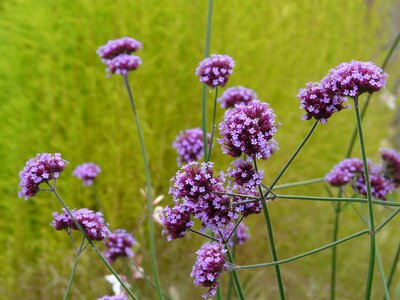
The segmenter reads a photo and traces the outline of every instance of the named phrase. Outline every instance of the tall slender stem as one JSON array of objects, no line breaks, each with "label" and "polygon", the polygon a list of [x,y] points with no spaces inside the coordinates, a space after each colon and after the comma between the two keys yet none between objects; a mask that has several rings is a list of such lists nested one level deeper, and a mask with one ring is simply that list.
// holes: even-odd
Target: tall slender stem
[{"label": "tall slender stem", "polygon": [[[337,247],[333,245],[332,249],[331,274],[331,300],[335,300],[336,282],[336,276],[337,254]],[[338,236],[340,219],[341,206],[341,202],[337,202],[335,208],[335,217],[333,235],[333,242],[337,241]],[[343,188],[340,188],[338,197],[341,197],[343,192]]]},{"label": "tall slender stem", "polygon": [[[233,278],[235,285],[235,289],[236,287],[237,294],[240,300],[244,300],[245,299],[244,295],[240,282],[239,277],[236,271],[237,270],[232,270]],[[230,247],[226,244],[225,243],[225,247],[227,251],[228,252],[226,252],[228,260],[232,265],[234,261],[234,260],[229,248]]]},{"label": "tall slender stem", "polygon": [[86,233],[84,229],[82,227],[77,221],[71,211],[58,193],[52,185],[48,182],[47,183],[48,185],[59,201],[60,203],[67,212],[78,229],[91,246],[102,261],[117,279],[122,286],[130,296],[134,300],[138,299],[136,297],[126,284],[120,277],[118,274],[98,249],[94,243],[88,238]]},{"label": "tall slender stem", "polygon": [[211,159],[212,149],[214,136],[215,130],[216,108],[217,104],[218,90],[218,85],[215,89],[215,93],[213,111],[212,123],[211,132],[211,137],[209,149],[208,154],[208,161],[212,160]]},{"label": "tall slender stem", "polygon": [[[263,211],[267,232],[271,254],[273,261],[275,262],[279,260],[276,249],[275,244],[272,225],[269,214],[268,209],[261,185],[258,186],[262,200],[261,200]],[[280,300],[285,299],[285,293],[282,279],[280,267],[279,265],[274,266],[275,270],[275,274],[277,283],[278,284],[279,294]],[[255,170],[258,174],[258,168],[256,159],[253,160]]]},{"label": "tall slender stem", "polygon": [[[228,286],[226,298],[228,300],[230,300],[232,295],[233,281],[234,280],[233,275],[231,272],[230,274]],[[234,261],[236,254],[237,240],[237,236],[236,233],[233,237],[232,244],[232,255]],[[229,239],[226,240],[229,242]]]},{"label": "tall slender stem", "polygon": [[379,251],[378,247],[376,247],[376,256],[379,270],[380,270],[381,277],[384,290],[384,298],[385,300],[389,300],[391,299],[387,283],[386,278],[384,271],[383,265]]},{"label": "tall slender stem", "polygon": [[374,272],[376,251],[375,232],[374,215],[372,201],[371,185],[370,183],[368,167],[366,154],[364,140],[361,118],[359,111],[358,97],[354,97],[355,111],[357,122],[357,129],[359,137],[360,145],[362,156],[364,172],[364,176],[367,189],[368,210],[369,220],[370,244],[370,255],[368,275],[366,284],[365,293],[365,299],[370,299],[371,297],[372,288]]},{"label": "tall slender stem", "polygon": [[289,183],[277,185],[272,189],[275,190],[282,189],[291,187],[300,186],[317,183],[324,182],[325,180],[325,178],[314,178],[316,179],[312,179],[303,181]]},{"label": "tall slender stem", "polygon": [[400,257],[400,242],[399,245],[395,254],[393,262],[391,266],[391,268],[388,277],[387,281],[388,289],[390,289],[391,284],[393,280],[394,275],[397,265],[398,261]]},{"label": "tall slender stem", "polygon": [[68,282],[67,288],[64,295],[63,299],[66,300],[69,298],[70,292],[72,286],[73,280],[74,279],[77,267],[80,257],[81,252],[78,252],[76,257],[74,261],[73,267],[71,272],[70,275]]},{"label": "tall slender stem", "polygon": [[126,76],[122,76],[125,87],[127,91],[137,129],[140,142],[140,146],[143,160],[146,178],[147,209],[148,215],[149,240],[150,246],[150,250],[151,262],[153,277],[159,299],[163,299],[163,296],[159,280],[157,265],[155,244],[154,229],[154,224],[152,216],[153,212],[153,207],[152,203],[153,199],[151,187],[151,179],[150,172],[145,144],[140,122],[137,113],[132,93],[130,87],[129,82]]}]

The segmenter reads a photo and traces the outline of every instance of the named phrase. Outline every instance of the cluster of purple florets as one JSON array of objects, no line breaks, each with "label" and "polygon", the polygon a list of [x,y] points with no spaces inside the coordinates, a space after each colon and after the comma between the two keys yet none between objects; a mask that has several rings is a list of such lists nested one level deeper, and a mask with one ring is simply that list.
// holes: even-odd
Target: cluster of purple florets
[{"label": "cluster of purple florets", "polygon": [[167,240],[170,241],[174,239],[181,238],[185,236],[186,231],[192,227],[194,223],[191,218],[192,209],[186,205],[181,203],[177,203],[176,205],[171,208],[166,206],[162,212],[161,219],[165,229],[162,230],[163,234],[167,234]]},{"label": "cluster of purple florets", "polygon": [[257,100],[258,98],[256,94],[253,90],[240,86],[236,86],[238,87],[232,87],[225,90],[221,97],[217,100],[221,103],[221,107],[228,109],[228,108],[232,108],[237,104],[244,104]]},{"label": "cluster of purple florets", "polygon": [[[386,196],[392,192],[398,186],[396,182],[398,178],[396,175],[400,174],[400,154],[394,150],[386,149],[381,149],[382,165],[376,165],[369,161],[368,162],[368,169],[370,180],[372,197],[386,201]],[[363,162],[357,158],[350,158],[344,160],[333,167],[333,168],[325,177],[326,181],[333,186],[340,187],[350,184],[354,191],[362,195],[367,195],[367,189],[364,175]]]},{"label": "cluster of purple florets", "polygon": [[212,54],[211,57],[206,58],[202,61],[201,61],[196,70],[195,74],[200,77],[200,82],[205,84],[212,88],[220,87],[224,87],[229,79],[229,75],[232,74],[235,63],[231,57],[227,55],[222,55]]},{"label": "cluster of purple florets", "polygon": [[[203,131],[199,128],[194,128],[192,129],[188,129],[184,131],[180,131],[179,135],[178,135],[173,143],[173,146],[176,150],[178,155],[177,160],[179,166],[185,163],[196,161],[202,158],[204,153],[203,148],[204,148],[203,139]],[[211,135],[207,133],[208,142],[210,141]]]},{"label": "cluster of purple florets", "polygon": [[228,169],[227,174],[228,176],[232,177],[234,182],[237,186],[241,186],[245,188],[252,189],[256,188],[261,184],[263,177],[264,171],[262,170],[256,171],[253,165],[251,160],[237,159],[232,163],[233,167]]},{"label": "cluster of purple florets", "polygon": [[226,270],[227,264],[225,258],[225,252],[226,252],[221,243],[215,242],[204,244],[196,253],[198,256],[191,273],[191,276],[194,277],[194,284],[206,287],[210,287],[207,293],[202,296],[206,299],[216,294],[216,290],[218,286],[220,276],[222,272]]},{"label": "cluster of purple florets", "polygon": [[27,162],[24,168],[20,173],[20,181],[19,185],[21,189],[18,194],[20,198],[24,198],[26,200],[36,195],[39,190],[39,185],[44,182],[48,182],[59,177],[59,175],[65,168],[68,163],[67,161],[61,158],[61,154],[57,153],[53,154],[44,153],[38,154]]},{"label": "cluster of purple florets", "polygon": [[[95,212],[85,208],[80,209],[76,210],[75,209],[71,210],[72,215],[77,222],[82,228],[85,232],[88,239],[100,241],[106,238],[110,231],[109,230],[106,223],[103,218],[103,215],[99,212]],[[50,224],[57,230],[79,230],[78,226],[75,223],[68,212],[63,207],[63,213],[59,214],[58,212],[53,212],[53,220]]]},{"label": "cluster of purple florets", "polygon": [[73,170],[73,175],[78,178],[83,180],[83,184],[86,185],[93,185],[94,180],[98,175],[101,171],[100,167],[97,165],[91,162],[87,163],[84,163],[76,167],[74,171]]},{"label": "cluster of purple florets", "polygon": [[327,75],[319,82],[312,83],[308,83],[306,88],[300,90],[297,96],[301,103],[300,108],[305,110],[306,114],[302,116],[304,120],[316,119],[322,123],[326,123],[328,118],[334,113],[350,106],[345,104],[346,97],[354,98],[364,93],[372,93],[380,90],[385,86],[387,74],[380,68],[371,62],[362,62],[353,60],[353,61],[343,63],[329,71]]},{"label": "cluster of purple florets", "polygon": [[140,42],[128,37],[108,41],[108,43],[98,48],[97,53],[102,60],[107,66],[106,71],[110,74],[121,74],[119,75],[127,76],[129,72],[137,69],[142,63],[142,61],[140,57],[131,54],[143,48]]},{"label": "cluster of purple florets", "polygon": [[132,235],[127,232],[123,229],[116,229],[114,232],[110,233],[104,241],[104,243],[107,249],[104,254],[107,259],[110,263],[114,262],[118,257],[127,257],[129,258],[135,256],[131,248],[136,244],[136,241]]},{"label": "cluster of purple florets", "polygon": [[277,130],[277,125],[275,121],[275,115],[273,111],[266,102],[255,101],[245,104],[238,104],[232,109],[225,111],[224,121],[219,124],[219,129],[222,136],[218,141],[223,147],[223,153],[234,157],[238,157],[244,154],[253,159],[266,159],[270,157],[271,153],[271,149],[269,142]]}]

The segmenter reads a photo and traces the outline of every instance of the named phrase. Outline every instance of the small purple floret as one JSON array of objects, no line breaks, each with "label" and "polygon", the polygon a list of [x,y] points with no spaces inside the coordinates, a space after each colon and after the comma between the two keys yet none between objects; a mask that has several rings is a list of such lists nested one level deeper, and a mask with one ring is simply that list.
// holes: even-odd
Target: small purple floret
[{"label": "small purple floret", "polygon": [[355,98],[364,93],[371,93],[376,92],[385,87],[386,83],[387,74],[383,72],[383,70],[371,62],[363,62],[352,60],[354,61],[342,63],[329,71],[328,75],[321,81],[325,89],[330,91],[330,93],[342,96]]},{"label": "small purple floret", "polygon": [[195,285],[200,285],[204,287],[208,287],[209,289],[203,296],[203,298],[207,299],[215,295],[219,283],[219,279],[222,272],[226,271],[227,264],[225,260],[225,255],[226,251],[221,244],[217,242],[204,244],[196,253],[198,256],[191,273],[191,277],[194,277],[194,281]]},{"label": "small purple floret", "polygon": [[112,59],[119,55],[124,54],[131,54],[141,49],[142,49],[142,43],[132,38],[128,37],[125,37],[114,40],[110,40],[104,45],[99,47],[97,51],[98,56],[99,55],[101,59],[106,60]]},{"label": "small purple floret", "polygon": [[195,74],[200,77],[200,82],[204,83],[212,88],[216,88],[217,86],[224,87],[229,79],[229,75],[232,74],[235,63],[231,57],[227,55],[222,55],[212,54],[211,57],[206,58],[200,62],[196,70]]},{"label": "small purple floret", "polygon": [[267,159],[271,154],[271,147],[268,143],[276,132],[278,126],[275,122],[275,115],[273,111],[266,102],[254,101],[247,104],[238,104],[233,108],[226,111],[224,121],[219,124],[219,129],[222,136],[218,141],[222,146],[223,152],[234,157],[238,157],[244,154],[253,159]]},{"label": "small purple floret", "polygon": [[84,163],[76,167],[74,171],[73,170],[73,175],[78,178],[83,180],[83,185],[93,185],[94,180],[98,175],[101,171],[100,167],[97,165],[91,162],[87,163]]},{"label": "small purple floret", "polygon": [[124,54],[122,54],[110,60],[106,60],[106,65],[109,67],[105,70],[110,74],[119,74],[125,76],[131,71],[136,70],[142,63],[142,61],[140,57],[132,55]]},{"label": "small purple floret", "polygon": [[110,233],[104,241],[104,243],[107,249],[104,254],[108,261],[112,263],[119,257],[127,257],[129,258],[134,256],[134,252],[130,249],[135,245],[136,245],[136,241],[132,235],[122,229],[116,229],[114,232]]},{"label": "small purple floret", "polygon": [[26,200],[34,196],[38,193],[40,184],[58,178],[60,173],[63,171],[68,163],[67,161],[61,158],[61,154],[57,153],[53,154],[44,153],[38,154],[27,162],[24,168],[20,173],[20,181],[19,185],[21,189],[18,195],[20,198],[24,198]]},{"label": "small purple floret", "polygon": [[231,108],[235,106],[237,104],[244,104],[257,100],[258,98],[256,94],[253,90],[240,86],[236,86],[238,87],[232,87],[227,89],[218,100],[221,104],[221,107],[226,108]]},{"label": "small purple floret", "polygon": [[[75,210],[74,208],[71,212],[75,219],[85,232],[87,236],[90,240],[95,240],[100,241],[106,238],[109,233],[109,230],[103,218],[103,215],[99,212],[95,212],[85,208]],[[59,214],[58,212],[53,212],[53,220],[50,225],[54,227],[57,230],[78,230],[78,228],[73,220],[65,209],[63,207],[63,213]]]},{"label": "small purple floret", "polygon": [[[179,167],[183,164],[199,160],[203,155],[203,131],[199,128],[195,128],[193,129],[188,129],[184,131],[180,131],[179,135],[178,135],[173,143],[173,146],[176,150],[178,155],[177,160]],[[207,136],[208,138],[208,142],[210,142],[211,136],[208,132]]]}]

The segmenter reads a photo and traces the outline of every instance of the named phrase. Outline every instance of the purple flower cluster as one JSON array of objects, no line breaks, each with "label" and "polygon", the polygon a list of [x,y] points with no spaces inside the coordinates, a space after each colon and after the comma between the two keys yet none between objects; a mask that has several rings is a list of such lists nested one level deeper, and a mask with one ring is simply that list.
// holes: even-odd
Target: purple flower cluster
[{"label": "purple flower cluster", "polygon": [[21,189],[18,195],[21,199],[22,197],[26,200],[34,196],[38,193],[40,184],[58,178],[60,173],[63,171],[68,163],[67,161],[61,158],[61,154],[57,153],[53,154],[44,153],[38,154],[27,162],[24,168],[20,173],[20,181],[19,185]]},{"label": "purple flower cluster", "polygon": [[128,300],[128,297],[123,295],[109,296],[107,295],[97,299],[98,300]]},{"label": "purple flower cluster", "polygon": [[345,62],[330,70],[327,76],[322,81],[323,86],[332,93],[333,93],[339,96],[352,97],[352,98],[357,97],[365,92],[370,93],[376,92],[383,88],[386,84],[386,79],[388,75],[380,68],[371,62],[362,62],[354,60],[350,62]]},{"label": "purple flower cluster", "polygon": [[[180,131],[179,135],[178,135],[173,143],[173,147],[176,149],[178,156],[177,160],[179,167],[183,164],[199,160],[203,155],[203,131],[199,128],[194,128],[192,129],[188,129],[184,131]],[[208,132],[207,136],[208,138],[208,142],[210,142],[211,136]]]},{"label": "purple flower cluster", "polygon": [[326,123],[328,118],[334,113],[349,107],[348,105],[343,105],[346,98],[335,95],[331,93],[327,90],[319,83],[308,83],[306,88],[300,90],[297,96],[300,101],[300,108],[305,110],[306,114],[302,116],[303,120],[309,120],[313,118],[320,121],[322,124]]},{"label": "purple flower cluster", "polygon": [[[100,241],[106,238],[109,233],[109,230],[103,218],[103,215],[99,212],[95,212],[85,208],[80,209],[76,210],[75,209],[71,210],[72,215],[85,232],[88,238],[88,239]],[[53,220],[50,225],[54,227],[57,230],[79,230],[76,224],[67,211],[63,207],[63,213],[59,214],[58,212],[53,212]]]},{"label": "purple flower cluster", "polygon": [[107,249],[105,252],[105,256],[110,263],[114,262],[118,257],[133,257],[134,255],[131,249],[136,243],[136,241],[132,235],[126,232],[126,230],[120,229],[116,229],[114,232],[110,233],[104,241],[104,243]]},{"label": "purple flower cluster", "polygon": [[216,294],[216,290],[218,286],[221,273],[225,271],[227,264],[225,260],[225,253],[226,251],[221,244],[217,242],[204,244],[196,253],[198,256],[196,262],[193,267],[191,274],[192,277],[194,277],[194,284],[210,288],[202,297],[206,299]]},{"label": "purple flower cluster", "polygon": [[136,51],[142,49],[142,43],[132,38],[125,37],[120,39],[112,40],[108,41],[108,43],[98,48],[97,53],[102,60],[107,66],[106,72],[110,74],[119,74],[126,77],[129,72],[137,69],[142,63],[142,61],[140,57],[131,54]]},{"label": "purple flower cluster", "polygon": [[232,108],[237,104],[244,104],[257,100],[258,98],[256,94],[253,90],[240,86],[236,86],[238,87],[232,87],[227,89],[218,100],[221,103],[221,107],[226,108]]},{"label": "purple flower cluster", "polygon": [[338,187],[339,186],[343,186],[347,184],[356,176],[363,174],[363,163],[360,159],[356,158],[348,158],[335,165],[331,171],[326,175],[325,179],[330,185]]},{"label": "purple flower cluster", "polygon": [[107,44],[104,45],[98,48],[96,52],[102,59],[107,60],[112,59],[122,54],[131,54],[141,49],[142,49],[142,43],[132,38],[128,37],[124,37],[122,38],[108,41]]},{"label": "purple flower cluster", "polygon": [[234,182],[236,185],[251,189],[258,187],[261,183],[263,178],[264,171],[262,170],[257,172],[254,168],[251,160],[236,159],[232,164],[234,168],[229,168],[226,175],[232,177]]},{"label": "purple flower cluster", "polygon": [[[262,210],[262,205],[261,201],[252,201],[254,202],[250,202],[242,204],[236,204],[234,208],[237,212],[241,213],[244,217],[246,217],[253,214],[259,214]],[[251,189],[239,186],[234,185],[234,190],[233,188],[232,192],[242,195],[245,195],[253,197],[260,197],[260,193],[258,192],[256,188]],[[239,196],[235,196],[231,198],[234,203],[237,203],[255,200],[252,198],[248,198]]]},{"label": "purple flower cluster", "polygon": [[233,108],[226,111],[224,121],[219,124],[219,129],[222,136],[218,141],[222,146],[223,152],[234,157],[238,157],[244,154],[253,159],[259,158],[266,159],[271,155],[271,147],[268,143],[276,132],[278,126],[275,122],[275,115],[273,111],[266,102],[254,101],[247,104],[238,104]]},{"label": "purple flower cluster", "polygon": [[231,57],[227,55],[222,55],[212,54],[211,57],[206,58],[200,62],[196,70],[195,74],[199,76],[201,82],[207,85],[212,88],[216,88],[217,86],[224,87],[229,79],[229,75],[232,74],[235,63]]},{"label": "purple flower cluster", "polygon": [[[233,247],[233,241],[234,237],[236,239],[236,243],[237,245],[241,245],[245,243],[249,238],[249,229],[242,221],[238,226],[228,242],[229,247]],[[231,222],[222,230],[222,234],[225,240],[226,239],[227,239],[231,233],[235,226],[235,222]]]},{"label": "purple flower cluster", "polygon": [[[373,197],[377,199],[386,200],[386,195],[390,193],[394,190],[394,186],[391,181],[387,180],[380,171],[380,168],[374,167],[369,174],[371,187],[371,193]],[[364,176],[358,176],[353,184],[353,189],[358,193],[362,195],[367,196],[367,188],[365,178]]]},{"label": "purple flower cluster", "polygon": [[74,171],[73,170],[73,175],[78,178],[83,180],[83,185],[93,185],[94,180],[98,175],[101,171],[100,167],[97,165],[91,162],[87,163],[84,163],[76,167]]},{"label": "purple flower cluster", "polygon": [[392,180],[396,186],[396,187],[400,187],[400,153],[392,149],[380,149],[380,152],[382,160],[382,171],[385,177]]},{"label": "purple flower cluster", "polygon": [[163,234],[167,234],[167,240],[170,241],[173,239],[182,238],[185,236],[186,231],[194,225],[194,222],[190,220],[191,216],[192,209],[183,204],[177,204],[171,208],[166,206],[162,212],[161,216],[161,220],[165,228],[162,232]]}]

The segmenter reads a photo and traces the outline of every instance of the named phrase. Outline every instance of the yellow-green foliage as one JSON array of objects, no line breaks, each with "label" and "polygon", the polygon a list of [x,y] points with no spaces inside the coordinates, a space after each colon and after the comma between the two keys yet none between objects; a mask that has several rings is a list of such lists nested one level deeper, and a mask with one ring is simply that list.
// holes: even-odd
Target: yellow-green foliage
[{"label": "yellow-green foliage", "polygon": [[[18,173],[30,157],[39,152],[61,152],[70,164],[57,183],[60,193],[71,207],[95,207],[92,192],[70,175],[75,166],[85,161],[93,161],[101,166],[102,172],[98,180],[98,188],[110,229],[123,228],[134,230],[144,212],[145,201],[138,190],[145,184],[136,130],[121,77],[106,78],[103,65],[95,53],[98,46],[119,36],[131,36],[143,42],[145,48],[139,53],[144,63],[130,78],[144,131],[156,195],[167,194],[170,178],[177,169],[172,142],[179,130],[201,126],[201,86],[193,72],[203,56],[207,0],[179,1],[139,0],[135,1],[3,0],[0,5],[0,187],[1,191],[0,212],[1,272],[0,299],[60,299],[65,289],[74,254],[67,236],[49,226],[52,212],[61,208],[53,195],[44,192],[26,202],[17,198]],[[261,166],[266,170],[266,182],[273,177],[311,126],[311,122],[302,122],[296,93],[307,81],[317,81],[333,66],[352,59],[371,60],[380,64],[392,39],[389,12],[394,4],[387,0],[367,1],[360,0],[288,1],[229,1],[215,0],[211,53],[227,53],[235,59],[236,66],[228,86],[241,85],[254,89],[261,99],[270,103],[282,124],[276,137],[282,149]],[[333,209],[329,203],[303,203],[281,199],[270,204],[279,256],[285,258],[330,242],[332,233]],[[333,116],[326,125],[320,126],[282,181],[294,181],[324,176],[331,166],[344,157],[350,133],[354,126],[354,110],[350,109]],[[196,236],[188,235],[187,239],[167,243],[157,227],[158,259],[163,287],[177,289],[181,299],[197,299],[204,289],[195,288],[189,275],[196,251],[203,241]],[[330,250],[281,267],[289,299],[326,299],[329,292]],[[341,299],[361,299],[363,292],[368,260],[368,238],[362,237],[339,247],[337,296]],[[109,273],[89,248],[83,256],[72,291],[73,299],[94,299],[112,291],[102,276]],[[380,140],[387,138],[392,112],[375,96],[365,123],[368,155],[376,159]],[[238,264],[270,261],[262,215],[249,218],[246,222],[251,228],[252,239],[238,250]],[[273,268],[240,271],[247,296],[251,299],[277,298]],[[379,239],[386,269],[398,240],[398,221],[394,221]],[[364,226],[349,207],[343,215],[340,236],[352,233]],[[147,299],[153,299],[154,293],[145,284],[133,282],[134,290]],[[214,153],[217,168],[224,169],[230,161],[217,146]],[[327,194],[320,184],[311,188],[293,189],[287,193]],[[134,232],[143,247],[147,248],[145,227],[141,226]],[[376,272],[374,299],[382,294],[382,285]],[[389,87],[399,71],[392,65],[389,69]],[[387,210],[376,208],[379,220],[387,214]],[[145,269],[149,272],[147,251],[143,250]],[[223,111],[218,108],[217,119],[222,120]],[[209,94],[210,113],[213,94]],[[164,204],[172,202],[167,196]]]}]

